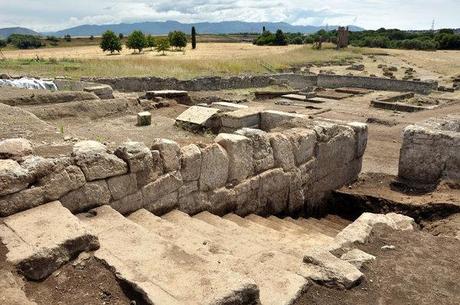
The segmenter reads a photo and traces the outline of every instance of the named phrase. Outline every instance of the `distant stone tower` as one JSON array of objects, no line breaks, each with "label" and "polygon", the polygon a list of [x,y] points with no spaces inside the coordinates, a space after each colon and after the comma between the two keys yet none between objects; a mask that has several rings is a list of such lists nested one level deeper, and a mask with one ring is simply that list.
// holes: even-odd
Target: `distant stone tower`
[{"label": "distant stone tower", "polygon": [[348,47],[349,43],[349,28],[347,27],[339,27],[337,33],[337,49],[344,48]]}]

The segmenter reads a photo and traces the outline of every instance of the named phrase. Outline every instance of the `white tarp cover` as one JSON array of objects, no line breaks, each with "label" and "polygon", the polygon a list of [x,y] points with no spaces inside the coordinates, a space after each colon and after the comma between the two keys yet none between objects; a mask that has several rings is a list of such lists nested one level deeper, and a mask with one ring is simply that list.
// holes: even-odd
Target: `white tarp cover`
[{"label": "white tarp cover", "polygon": [[22,77],[24,78],[16,79],[0,79],[0,87],[5,86],[20,88],[27,89],[42,89],[53,90],[58,90],[57,87],[53,81],[47,81],[39,79]]}]

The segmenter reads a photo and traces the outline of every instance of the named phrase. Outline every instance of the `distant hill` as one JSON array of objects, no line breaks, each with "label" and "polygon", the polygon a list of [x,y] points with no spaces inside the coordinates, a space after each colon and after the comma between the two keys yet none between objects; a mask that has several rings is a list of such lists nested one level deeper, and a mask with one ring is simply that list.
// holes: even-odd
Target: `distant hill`
[{"label": "distant hill", "polygon": [[[118,33],[128,34],[135,30],[140,30],[146,33],[157,35],[166,34],[174,30],[179,30],[188,33],[194,25],[199,34],[222,34],[245,33],[258,33],[262,31],[262,27],[265,26],[267,30],[274,32],[278,29],[288,32],[312,33],[322,29],[327,29],[323,26],[297,26],[282,22],[248,22],[236,21],[214,22],[207,22],[188,24],[182,23],[175,21],[166,21],[164,22],[147,22],[127,24],[127,23],[118,24],[96,25],[84,25],[62,30],[56,32],[44,33],[46,35],[51,35],[62,36],[66,35],[77,36],[88,36],[92,35],[96,36],[100,35],[107,30],[111,30]],[[363,29],[352,25],[349,30],[356,31],[362,31]],[[337,28],[339,26],[327,26],[329,30]]]},{"label": "distant hill", "polygon": [[37,32],[30,29],[19,27],[12,27],[10,28],[0,28],[0,37],[6,38],[12,34],[20,34],[35,35],[37,36],[41,34]]}]

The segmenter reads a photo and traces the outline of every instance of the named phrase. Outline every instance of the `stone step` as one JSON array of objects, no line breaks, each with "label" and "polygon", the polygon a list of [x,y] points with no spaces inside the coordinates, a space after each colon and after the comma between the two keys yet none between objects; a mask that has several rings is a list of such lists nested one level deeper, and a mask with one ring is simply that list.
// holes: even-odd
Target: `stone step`
[{"label": "stone step", "polygon": [[328,214],[325,218],[340,225],[344,228],[350,224],[353,222],[349,220],[341,217],[337,215],[332,214]]},{"label": "stone step", "polygon": [[259,260],[260,256],[246,257],[237,256],[241,252],[236,252],[222,244],[213,242],[207,235],[195,230],[190,230],[179,225],[156,216],[146,210],[142,209],[130,215],[127,218],[142,226],[152,233],[166,239],[187,252],[221,265],[222,269],[244,274],[254,280],[260,291],[260,300],[262,305],[287,305],[296,300],[306,287],[307,283],[306,279],[294,273],[287,271],[269,263]]},{"label": "stone step", "polygon": [[326,234],[322,233],[320,229],[312,230],[306,230],[305,228],[298,225],[289,221],[282,219],[279,218],[275,216],[272,216],[268,217],[268,220],[280,224],[284,230],[289,230],[294,232],[298,232],[298,234],[307,234],[312,236],[317,240],[321,240],[325,242],[326,243],[331,243],[333,242],[333,238],[332,238]]},{"label": "stone step", "polygon": [[[304,224],[302,224],[295,219],[290,217],[285,217],[283,220],[287,222],[291,223],[308,231],[320,233],[319,234],[327,235],[323,233],[322,229],[314,225]],[[331,238],[328,234],[327,236],[330,238]]]},{"label": "stone step", "polygon": [[331,237],[335,237],[338,233],[340,231],[338,231],[327,226],[326,226],[322,223],[316,219],[309,217],[311,218],[301,218],[295,219],[295,223],[308,229],[309,228],[313,227],[318,228],[316,229],[322,232],[322,233]]},{"label": "stone step", "polygon": [[[288,235],[266,227],[263,232],[255,232],[254,226],[250,228],[241,226],[230,220],[231,218],[238,219],[239,216],[230,214],[222,218],[207,212],[203,212],[192,217],[214,226],[226,234],[227,239],[234,239],[238,236],[243,236],[249,243],[246,247],[253,247],[257,244],[262,245],[267,248],[301,259],[305,264],[299,269],[298,273],[313,280],[321,282],[326,282],[332,286],[350,288],[362,279],[363,274],[354,266],[349,263],[338,258],[329,252],[330,249],[336,249],[336,243],[317,245],[313,246],[311,239],[305,239],[298,235],[293,239]],[[279,263],[286,268],[286,262]]]},{"label": "stone step", "polygon": [[0,224],[0,239],[8,249],[7,260],[18,268],[20,272],[29,279],[34,280],[40,280],[45,278],[64,264],[82,252],[95,250],[100,246],[95,235],[91,234],[68,209],[64,208],[58,200],[10,216],[3,219],[3,224]]},{"label": "stone step", "polygon": [[[161,217],[176,224],[184,228],[198,232],[207,236],[215,244],[230,250],[230,254],[246,259],[254,258],[269,264],[297,274],[309,279],[313,271],[303,264],[303,257],[286,253],[278,250],[272,243],[262,239],[251,231],[236,224],[206,212],[201,213],[192,217],[182,212],[175,210]],[[207,216],[216,217],[223,220],[225,225],[215,225],[203,220]]]},{"label": "stone step", "polygon": [[191,304],[195,305],[210,304],[236,304],[240,305],[258,303],[259,292],[254,282],[245,276],[222,268],[217,264],[185,251],[162,237],[152,234],[147,230],[126,218],[109,206],[102,206],[78,217],[98,236],[100,243],[100,249],[95,252],[95,256],[113,268],[116,273],[138,290],[153,304]]},{"label": "stone step", "polygon": [[[268,218],[264,218],[254,214],[246,216],[245,219],[246,220],[264,227],[269,228],[285,235],[281,240],[292,240],[298,243],[302,242],[302,247],[322,246],[326,246],[332,243],[333,239],[323,234],[318,231],[308,230],[302,227],[298,226],[294,227],[289,225],[292,224],[288,221],[284,221],[276,217],[272,216]],[[260,233],[264,234],[267,233],[263,231]],[[253,226],[254,230],[257,228]],[[248,224],[246,225],[252,226]],[[271,235],[273,236],[273,232]]]},{"label": "stone step", "polygon": [[334,221],[326,217],[321,217],[323,218],[318,219],[322,224],[326,225],[331,228],[338,231],[339,232],[345,228],[347,226],[342,224],[341,224],[336,221]]}]

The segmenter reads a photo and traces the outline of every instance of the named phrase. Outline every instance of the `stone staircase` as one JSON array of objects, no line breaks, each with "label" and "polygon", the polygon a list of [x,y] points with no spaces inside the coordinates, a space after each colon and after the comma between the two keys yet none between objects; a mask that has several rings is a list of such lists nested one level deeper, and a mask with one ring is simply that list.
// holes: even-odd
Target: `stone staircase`
[{"label": "stone staircase", "polygon": [[[309,218],[279,218],[275,216],[263,217],[253,214],[243,217],[231,213],[221,217],[205,212],[191,216],[176,209],[159,217],[142,208],[125,217],[108,205],[102,206],[81,214],[73,215],[57,201],[5,218],[0,228],[0,236],[9,250],[8,257],[28,279],[38,279],[48,275],[81,252],[94,250],[95,257],[103,262],[122,280],[128,283],[151,304],[226,305],[260,304],[267,305],[291,305],[305,290],[312,281],[342,288],[350,288],[360,281],[363,275],[358,269],[347,261],[338,258],[329,251],[340,248],[335,236],[355,224],[331,214],[321,219]],[[27,241],[28,230],[44,238]],[[21,232],[15,231],[18,226],[27,227]],[[25,248],[30,252],[26,257],[22,252]],[[59,253],[66,253],[64,257],[59,257]]]}]

